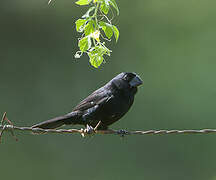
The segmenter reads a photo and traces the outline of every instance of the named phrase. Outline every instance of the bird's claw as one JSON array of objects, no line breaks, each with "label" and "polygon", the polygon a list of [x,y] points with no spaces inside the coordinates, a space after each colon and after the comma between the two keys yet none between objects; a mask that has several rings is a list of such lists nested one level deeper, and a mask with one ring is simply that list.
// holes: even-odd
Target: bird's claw
[{"label": "bird's claw", "polygon": [[85,129],[82,129],[83,132],[81,133],[82,137],[85,137],[87,135],[93,135],[95,133],[95,129],[91,126],[87,124]]},{"label": "bird's claw", "polygon": [[93,134],[94,132],[94,128],[91,126],[87,124],[86,129],[85,129],[87,134]]},{"label": "bird's claw", "polygon": [[129,132],[128,131],[121,129],[122,130],[118,130],[117,133],[119,135],[122,137],[126,137],[124,136],[129,134]]}]

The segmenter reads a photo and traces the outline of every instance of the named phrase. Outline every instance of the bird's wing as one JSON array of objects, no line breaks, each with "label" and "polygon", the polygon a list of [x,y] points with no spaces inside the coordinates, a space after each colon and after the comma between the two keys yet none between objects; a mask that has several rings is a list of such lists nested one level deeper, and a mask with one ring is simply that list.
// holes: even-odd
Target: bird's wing
[{"label": "bird's wing", "polygon": [[95,106],[95,105],[99,105],[99,106],[103,104],[109,100],[110,98],[110,97],[109,93],[105,90],[101,88],[94,92],[78,104],[73,110],[74,111],[84,111]]}]

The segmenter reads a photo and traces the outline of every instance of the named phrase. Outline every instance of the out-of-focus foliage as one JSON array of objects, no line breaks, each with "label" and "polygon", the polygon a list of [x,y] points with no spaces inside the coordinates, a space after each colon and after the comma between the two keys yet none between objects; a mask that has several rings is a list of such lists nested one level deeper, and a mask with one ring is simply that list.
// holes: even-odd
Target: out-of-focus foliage
[{"label": "out-of-focus foliage", "polygon": [[[97,69],[88,64],[88,55],[84,55],[78,61],[73,56],[78,49],[77,44],[78,33],[75,28],[75,23],[81,14],[85,14],[88,8],[76,6],[75,1],[65,0],[53,0],[48,7],[46,0],[1,0],[0,5],[0,62],[1,66],[0,75],[0,114],[7,110],[9,119],[19,126],[29,126],[36,123],[71,111],[73,107],[91,92],[103,85],[117,74],[123,71],[133,71],[140,75],[144,82],[136,95],[134,104],[125,117],[110,127],[116,129],[140,130],[159,129],[185,129],[216,128],[216,85],[215,81],[216,73],[216,55],[215,51],[216,37],[216,0],[144,0],[134,1],[122,0],[116,1],[120,9],[120,17],[113,19],[113,24],[117,24],[121,33],[121,37],[116,45],[113,40],[110,45],[113,51],[111,57],[107,58],[106,64]],[[91,138],[82,138],[78,135],[46,135],[16,134],[20,141],[15,142],[13,138],[5,133],[0,149],[0,178],[4,180],[17,179],[27,180],[50,179],[54,180],[65,179],[81,180],[85,179],[104,180],[111,179],[138,180],[142,179],[153,180],[157,179],[162,180],[214,180],[216,176],[215,168],[216,164],[216,138],[216,134],[202,135],[133,136],[122,138],[114,136],[95,136]]]}]

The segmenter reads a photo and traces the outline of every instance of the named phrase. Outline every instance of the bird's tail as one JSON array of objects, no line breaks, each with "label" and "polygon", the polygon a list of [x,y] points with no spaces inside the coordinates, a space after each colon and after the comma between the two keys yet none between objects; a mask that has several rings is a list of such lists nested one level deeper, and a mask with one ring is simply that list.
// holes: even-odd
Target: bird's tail
[{"label": "bird's tail", "polygon": [[74,112],[67,114],[63,116],[61,116],[45,121],[32,126],[32,128],[36,128],[49,129],[54,129],[59,127],[65,124],[77,124],[79,120],[79,116],[78,118],[77,113],[72,113]]}]

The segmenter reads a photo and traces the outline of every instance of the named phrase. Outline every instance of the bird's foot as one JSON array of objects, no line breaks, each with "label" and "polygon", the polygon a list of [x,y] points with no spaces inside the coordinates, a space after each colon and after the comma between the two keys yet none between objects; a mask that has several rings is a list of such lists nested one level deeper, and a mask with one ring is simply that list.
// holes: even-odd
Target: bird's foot
[{"label": "bird's foot", "polygon": [[125,135],[129,135],[129,132],[125,130],[121,129],[122,130],[118,130],[117,133],[119,135],[122,137],[125,137]]},{"label": "bird's foot", "polygon": [[91,135],[91,134],[95,133],[95,132],[93,127],[87,124],[86,129],[85,129],[87,134]]},{"label": "bird's foot", "polygon": [[95,132],[94,128],[91,126],[87,124],[85,129],[82,129],[83,132],[81,134],[82,137],[86,137],[88,135],[93,135]]},{"label": "bird's foot", "polygon": [[87,124],[85,129],[81,129],[82,131],[81,135],[83,136],[81,137],[85,137],[87,135],[93,135],[97,132],[96,131],[101,124],[101,121],[99,121],[97,125],[96,125],[94,129],[92,126],[91,126]]}]

